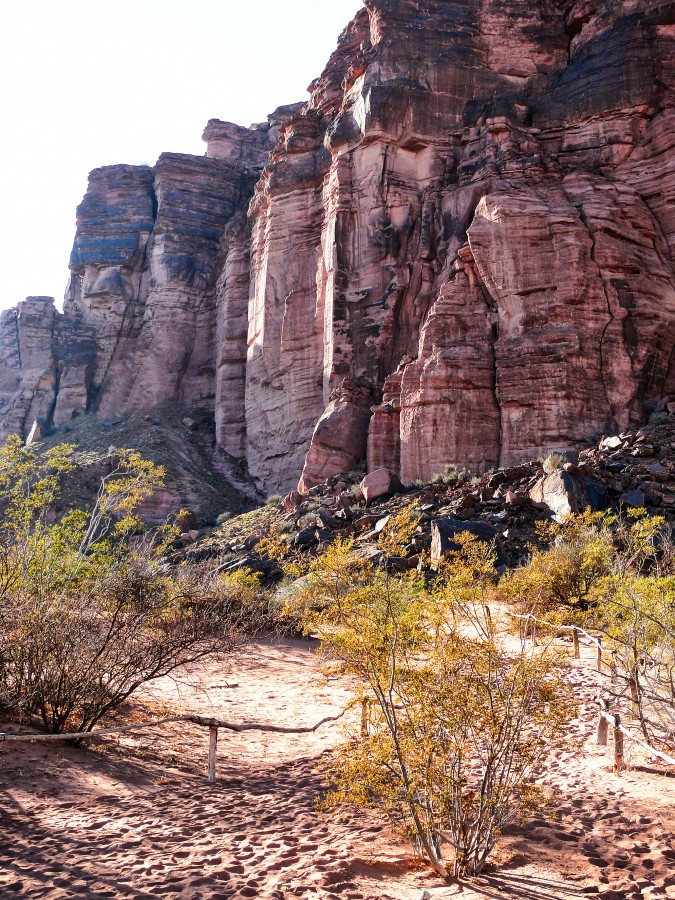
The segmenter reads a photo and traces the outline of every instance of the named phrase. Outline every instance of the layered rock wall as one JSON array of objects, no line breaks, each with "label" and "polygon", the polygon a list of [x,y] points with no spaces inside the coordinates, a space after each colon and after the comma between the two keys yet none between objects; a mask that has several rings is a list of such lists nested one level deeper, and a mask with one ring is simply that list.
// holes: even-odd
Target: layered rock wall
[{"label": "layered rock wall", "polygon": [[672,1],[641,0],[366,0],[303,104],[281,108],[266,123],[246,129],[214,120],[207,125],[205,158],[163,154],[155,168],[119,166],[94,171],[78,216],[70,286],[62,316],[40,298],[29,301],[0,319],[0,413],[3,433],[26,430],[36,416],[57,425],[86,410],[111,419],[167,401],[213,413],[217,443],[245,464],[263,492],[313,484],[366,458],[371,468],[389,467],[407,481],[430,476],[452,462],[479,472],[572,445],[595,433],[623,429],[647,416],[662,398],[675,393],[675,286],[674,17]]}]

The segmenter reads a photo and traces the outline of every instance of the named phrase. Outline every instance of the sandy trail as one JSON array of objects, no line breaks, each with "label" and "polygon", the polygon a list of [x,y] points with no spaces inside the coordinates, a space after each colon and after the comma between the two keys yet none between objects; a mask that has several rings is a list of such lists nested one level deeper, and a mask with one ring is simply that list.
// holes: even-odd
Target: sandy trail
[{"label": "sandy trail", "polygon": [[[633,769],[619,778],[607,771],[608,753],[593,745],[596,711],[593,700],[603,680],[594,672],[590,647],[584,659],[574,664],[570,675],[582,705],[572,730],[586,742],[583,754],[573,749],[550,763],[546,781],[562,792],[559,815],[552,821],[534,821],[505,835],[491,871],[476,884],[446,885],[412,859],[408,847],[378,818],[354,812],[318,816],[315,805],[323,779],[317,768],[327,753],[356,723],[356,713],[311,735],[220,734],[217,784],[206,782],[207,732],[193,726],[171,725],[77,748],[46,744],[8,744],[0,748],[0,896],[60,897],[306,898],[352,898],[356,900],[417,900],[423,887],[437,900],[453,897],[561,900],[594,895],[605,898],[675,898],[675,779],[632,754]],[[188,711],[240,721],[260,721],[307,726],[343,708],[350,694],[346,682],[322,678],[312,645],[300,640],[260,641],[241,659],[222,658],[181,672],[179,681],[163,679],[142,695],[129,715],[138,719]]]}]

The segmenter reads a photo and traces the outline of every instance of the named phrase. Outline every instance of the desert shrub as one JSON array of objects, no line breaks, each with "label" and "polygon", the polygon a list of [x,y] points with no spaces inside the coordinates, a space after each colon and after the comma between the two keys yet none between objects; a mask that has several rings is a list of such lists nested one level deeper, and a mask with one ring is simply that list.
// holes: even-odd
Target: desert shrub
[{"label": "desert shrub", "polygon": [[174,522],[179,531],[183,533],[197,528],[197,518],[193,511],[183,508],[174,516]]},{"label": "desert shrub", "polygon": [[451,485],[458,484],[466,480],[468,474],[466,470],[458,467],[454,464],[449,464],[444,467],[443,473],[437,473],[432,476],[431,482],[435,484],[442,484]]},{"label": "desert shrub", "polygon": [[534,549],[527,565],[509,574],[501,583],[500,592],[502,598],[517,605],[520,612],[553,616],[560,611],[567,622],[574,613],[584,614],[596,601],[594,591],[598,583],[610,572],[614,550],[612,534],[606,522],[598,515],[586,514],[572,519],[560,526],[554,525],[542,531],[542,538],[551,545],[544,549]]},{"label": "desert shrub", "polygon": [[299,519],[297,524],[300,529],[305,529],[314,528],[318,526],[318,520],[317,516],[313,513],[307,513]]},{"label": "desert shrub", "polygon": [[425,487],[425,482],[421,479],[416,479],[406,485],[406,489],[410,491],[419,490]]},{"label": "desert shrub", "polygon": [[230,512],[224,512],[219,515],[216,520],[216,525],[221,526],[233,518],[233,514]]},{"label": "desert shrub", "polygon": [[603,633],[605,646],[611,647],[616,676],[624,681],[625,694],[633,698],[632,711],[637,718],[644,736],[651,743],[672,748],[675,743],[675,578],[624,574],[606,579],[599,590],[600,601],[592,613],[589,624]]},{"label": "desert shrub", "polygon": [[378,542],[381,549],[391,556],[400,554],[416,533],[420,518],[420,513],[413,503],[405,506],[398,512],[392,515],[382,531]]},{"label": "desert shrub", "polygon": [[673,563],[675,553],[670,532],[663,518],[635,512],[631,518],[617,520],[613,530],[614,550],[610,573],[595,588],[595,602],[589,611],[586,623],[603,634],[605,645],[611,648],[616,677],[623,682],[625,694],[633,699],[632,710],[638,720],[643,734],[650,743],[671,748],[675,743],[675,567]]},{"label": "desert shrub", "polygon": [[141,502],[162,483],[163,470],[133,451],[117,450],[116,467],[103,481],[91,511],[71,510],[59,519],[54,512],[61,497],[61,477],[76,468],[70,447],[63,445],[41,456],[31,447],[24,447],[18,438],[11,438],[0,451],[0,705],[29,717],[38,716],[48,732],[88,731],[107,713],[116,708],[144,683],[211,652],[233,647],[240,615],[227,584],[216,574],[185,567],[169,575],[162,555],[176,534],[177,528],[161,529],[151,537],[138,537],[141,525],[135,512]]},{"label": "desert shrub", "polygon": [[[558,675],[558,658],[548,650],[510,652],[501,644],[484,609],[485,592],[491,590],[491,553],[467,538],[464,551],[448,564],[431,592],[415,573],[396,579],[362,559],[353,543],[337,541],[313,564],[305,591],[295,597],[303,606],[306,627],[319,635],[327,658],[361,681],[373,701],[369,734],[356,737],[341,748],[332,772],[334,783],[326,804],[345,803],[375,807],[388,813],[393,822],[404,827],[437,872],[443,876],[479,874],[491,852],[502,827],[512,819],[546,807],[548,802],[534,780],[547,753],[568,738],[562,725],[573,713],[573,704]],[[452,852],[451,864],[443,860],[449,844]]]},{"label": "desert shrub", "polygon": [[256,548],[256,554],[266,560],[281,563],[285,560],[289,553],[289,549],[287,541],[278,527],[273,526],[260,540]]},{"label": "desert shrub", "polygon": [[628,519],[606,514],[582,514],[549,529],[550,548],[533,552],[530,563],[503,579],[499,587],[501,599],[516,606],[519,611],[545,617],[549,621],[583,626],[603,635],[603,644],[612,655],[617,698],[628,697],[644,735],[650,743],[672,747],[675,740],[675,549],[664,519],[634,511]]},{"label": "desert shrub", "polygon": [[269,496],[266,501],[266,506],[275,506],[281,503],[283,499],[283,496],[279,494],[275,494]]}]

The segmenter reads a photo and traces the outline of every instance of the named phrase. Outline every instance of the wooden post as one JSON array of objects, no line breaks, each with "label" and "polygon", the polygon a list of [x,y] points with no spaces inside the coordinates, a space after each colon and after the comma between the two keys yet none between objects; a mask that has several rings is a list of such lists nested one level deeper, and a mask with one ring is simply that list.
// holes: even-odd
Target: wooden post
[{"label": "wooden post", "polygon": [[361,729],[361,737],[367,737],[369,733],[369,698],[365,696],[362,700]]},{"label": "wooden post", "polygon": [[639,705],[638,686],[636,678],[633,677],[629,679],[629,684],[632,702],[632,710],[635,715],[639,715]]},{"label": "wooden post", "polygon": [[208,772],[208,781],[211,783],[215,783],[216,779],[216,755],[218,735],[218,731],[217,727],[209,726],[209,749]]},{"label": "wooden post", "polygon": [[601,638],[598,638],[597,651],[597,671],[600,672],[602,671],[602,653],[603,653],[602,649]]},{"label": "wooden post", "polygon": [[529,614],[525,622],[525,631],[524,635],[526,641],[529,637],[532,641],[533,647],[537,646],[536,637],[536,623],[534,617]]},{"label": "wooden post", "polygon": [[617,652],[614,648],[611,652],[611,678],[613,682],[618,676],[618,670],[617,666],[616,657]]},{"label": "wooden post", "polygon": [[607,746],[608,742],[608,722],[603,713],[608,712],[609,708],[609,700],[602,698],[599,701],[601,708],[601,710],[597,726],[596,737],[596,744],[599,746]]},{"label": "wooden post", "polygon": [[580,659],[580,653],[579,636],[578,629],[575,627],[573,631],[573,641],[574,655],[574,659]]},{"label": "wooden post", "polygon": [[621,775],[623,768],[623,745],[624,741],[623,734],[620,728],[621,724],[620,716],[617,713],[614,717],[614,727],[613,731],[614,745],[614,769],[615,773]]}]

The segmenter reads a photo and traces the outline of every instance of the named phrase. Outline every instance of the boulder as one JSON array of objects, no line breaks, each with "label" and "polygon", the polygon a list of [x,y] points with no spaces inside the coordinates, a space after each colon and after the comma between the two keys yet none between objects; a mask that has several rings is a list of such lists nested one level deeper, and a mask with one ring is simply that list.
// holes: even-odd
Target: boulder
[{"label": "boulder", "polygon": [[431,560],[432,566],[437,567],[440,561],[447,556],[461,549],[461,545],[456,540],[457,536],[463,533],[468,533],[473,535],[480,541],[488,543],[494,542],[496,553],[496,566],[505,566],[505,559],[500,544],[497,530],[491,525],[485,522],[464,522],[452,517],[434,520],[431,525]]},{"label": "boulder", "polygon": [[316,529],[303,529],[295,535],[293,542],[294,546],[299,549],[308,549],[311,547],[316,545],[319,541],[317,534]]},{"label": "boulder", "polygon": [[[581,512],[588,507],[600,508],[599,497],[602,493],[600,488],[596,483],[590,484],[591,480],[565,471],[557,471],[540,479],[530,491],[530,497],[533,502],[546,505],[551,512],[555,521],[562,522],[568,515]],[[591,486],[594,490],[595,504],[591,496]]]},{"label": "boulder", "polygon": [[332,394],[330,402],[315,427],[298,486],[300,492],[305,493],[313,486],[332,476],[351,470],[355,465],[366,458],[368,428],[371,416],[372,394],[370,387],[345,378]]},{"label": "boulder", "polygon": [[381,517],[377,515],[365,515],[355,520],[352,525],[352,530],[355,532],[359,532],[371,529],[377,524]]},{"label": "boulder", "polygon": [[402,483],[396,474],[385,468],[381,468],[372,472],[365,476],[360,485],[360,488],[366,502],[369,503],[374,500],[388,495],[400,492],[404,490]]},{"label": "boulder", "polygon": [[291,511],[297,508],[303,503],[304,499],[303,495],[294,490],[289,493],[284,497],[283,506],[286,511]]},{"label": "boulder", "polygon": [[622,500],[627,507],[634,508],[644,508],[646,504],[646,494],[641,490],[633,490],[626,493],[622,496]]}]

